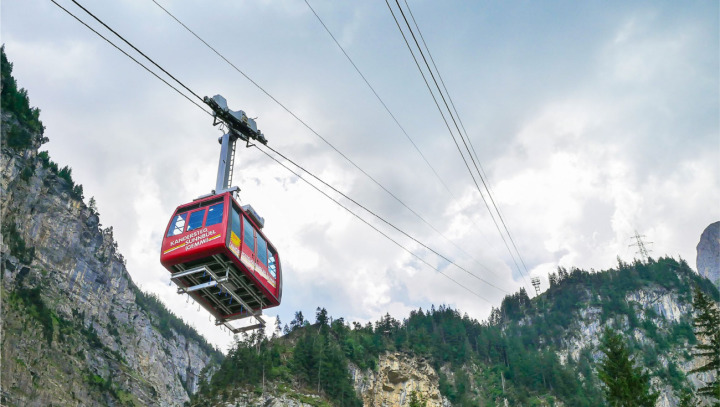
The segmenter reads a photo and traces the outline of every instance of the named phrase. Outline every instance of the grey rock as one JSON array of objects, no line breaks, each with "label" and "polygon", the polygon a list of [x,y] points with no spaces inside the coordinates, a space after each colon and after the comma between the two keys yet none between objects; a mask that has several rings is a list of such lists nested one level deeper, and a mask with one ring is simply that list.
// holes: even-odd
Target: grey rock
[{"label": "grey rock", "polygon": [[696,264],[698,273],[710,280],[720,289],[720,221],[709,225],[703,232],[697,247],[697,255]]},{"label": "grey rock", "polygon": [[[2,306],[2,358],[1,372],[2,406],[41,406],[148,405],[181,406],[195,390],[204,367],[221,357],[219,353],[196,335],[190,338],[172,329],[160,329],[158,322],[171,316],[166,310],[142,305],[136,301],[142,294],[128,274],[123,257],[118,251],[111,228],[99,229],[99,216],[71,194],[71,185],[42,163],[35,150],[17,151],[3,148],[0,166],[0,186],[3,239],[1,244]],[[16,243],[20,242],[33,254],[22,253]]]}]

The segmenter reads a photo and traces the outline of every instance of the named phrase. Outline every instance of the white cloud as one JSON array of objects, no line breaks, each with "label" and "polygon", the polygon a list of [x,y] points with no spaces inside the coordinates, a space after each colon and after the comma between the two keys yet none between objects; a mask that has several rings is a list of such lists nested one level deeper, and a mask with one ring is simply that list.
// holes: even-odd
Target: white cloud
[{"label": "white cloud", "polygon": [[[183,0],[165,5],[262,86],[450,239],[451,245],[336,154],[306,128],[149,2],[90,2],[86,5],[202,96],[223,93],[233,109],[243,109],[255,118],[272,146],[468,270],[509,292],[525,285],[531,276],[543,277],[559,265],[601,269],[614,265],[616,256],[633,257],[628,238],[636,229],[653,242],[654,255],[671,254],[694,260],[694,245],[704,227],[720,218],[720,142],[718,138],[718,41],[715,3],[689,5],[620,3],[553,8],[542,13],[513,14],[503,6],[466,5],[461,8],[418,3],[413,9],[491,181],[495,198],[529,269],[525,279],[519,274],[459,156],[385,8],[379,6],[312,3],[453,192],[449,195],[374,98],[304,4],[289,2],[222,2],[211,8]],[[55,162],[71,166],[86,195],[96,197],[103,225],[112,226],[133,278],[224,349],[234,340],[176,294],[157,258],[162,233],[174,208],[214,188],[219,132],[210,126],[212,119],[47,2],[3,2],[3,38],[19,84],[29,89],[31,104],[39,106],[51,141],[47,146]],[[398,319],[416,307],[447,303],[482,319],[491,305],[415,259],[254,149],[238,148],[235,177],[243,203],[251,203],[266,220],[265,233],[280,252],[285,278],[283,305],[267,311],[288,323],[298,309],[311,319],[317,306],[324,306],[332,316],[366,322],[389,312]],[[504,293],[447,263],[366,214],[361,216],[469,289],[498,305]],[[429,24],[440,15],[452,25]],[[481,15],[488,24],[476,24]]]}]

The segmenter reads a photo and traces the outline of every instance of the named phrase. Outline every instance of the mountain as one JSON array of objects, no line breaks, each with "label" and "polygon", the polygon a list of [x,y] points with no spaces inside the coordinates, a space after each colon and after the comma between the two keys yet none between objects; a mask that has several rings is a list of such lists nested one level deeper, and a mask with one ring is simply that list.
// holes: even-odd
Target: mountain
[{"label": "mountain", "polygon": [[621,333],[634,358],[634,363],[650,374],[652,388],[660,394],[656,406],[679,406],[681,395],[688,395],[716,376],[718,372],[688,373],[702,364],[691,355],[697,341],[692,324],[692,293],[696,286],[717,302],[720,296],[713,284],[693,271],[685,261],[666,257],[630,263],[619,262],[616,268],[599,272],[562,268],[550,276],[551,286],[540,296],[530,299],[524,290],[506,297],[486,321],[480,322],[445,306],[411,312],[409,318],[399,321],[387,315],[373,325],[348,324],[341,318],[333,319],[320,307],[312,325],[298,312],[284,335],[271,338],[252,336],[236,344],[216,372],[202,381],[198,393],[192,396],[192,406],[256,405],[431,406],[596,406],[603,405],[603,392],[597,373],[599,363],[603,358],[599,345],[604,328],[610,328]]},{"label": "mountain", "polygon": [[716,287],[720,288],[720,221],[709,225],[703,232],[697,247],[697,259],[696,264],[699,274],[706,277],[715,283]]},{"label": "mountain", "polygon": [[163,306],[158,299],[139,290],[130,277],[113,237],[112,227],[102,227],[93,199],[85,204],[83,187],[74,183],[71,169],[54,163],[47,152],[38,151],[46,140],[39,110],[30,106],[26,90],[19,89],[11,74],[12,67],[2,49],[2,110],[0,180],[2,234],[0,267],[2,316],[0,375],[0,405],[5,406],[145,406],[409,406],[600,406],[605,404],[598,369],[603,357],[599,341],[606,327],[620,333],[635,363],[650,375],[651,386],[659,395],[656,405],[666,407],[710,404],[692,401],[692,391],[717,378],[717,371],[690,373],[708,362],[692,356],[694,347],[706,339],[694,335],[692,295],[696,287],[717,303],[720,294],[711,281],[693,271],[684,260],[667,257],[618,263],[615,268],[602,271],[561,268],[550,276],[550,286],[540,295],[530,299],[524,289],[506,297],[484,322],[444,305],[417,310],[401,321],[388,314],[374,323],[361,324],[332,317],[319,306],[312,324],[298,311],[290,324],[269,338],[258,332],[237,342],[225,357]]},{"label": "mountain", "polygon": [[102,228],[92,198],[89,205],[84,204],[82,186],[74,184],[70,167],[61,168],[51,160],[47,152],[38,152],[39,148],[46,140],[38,109],[30,107],[27,92],[17,86],[3,48],[2,53],[2,160],[0,166],[0,183],[2,223],[1,299],[2,303],[2,355],[0,389],[0,403],[4,406],[182,405],[197,386],[200,374],[206,367],[218,364],[223,355],[211,346],[196,332],[167,310],[158,299],[139,290],[130,277],[113,236],[112,227]]}]

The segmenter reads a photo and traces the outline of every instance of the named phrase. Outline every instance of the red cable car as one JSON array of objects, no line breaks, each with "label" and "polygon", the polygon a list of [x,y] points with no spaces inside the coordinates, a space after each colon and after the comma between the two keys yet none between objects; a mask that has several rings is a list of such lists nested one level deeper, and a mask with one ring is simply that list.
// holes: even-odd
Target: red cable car
[{"label": "red cable car", "polygon": [[244,208],[237,204],[230,192],[201,199],[177,208],[165,232],[161,250],[161,264],[173,274],[173,280],[214,316],[218,321],[238,319],[251,316],[254,312],[280,304],[282,293],[282,274],[277,251],[261,231],[261,220],[248,205]]},{"label": "red cable car", "polygon": [[[221,151],[216,188],[212,194],[197,199],[176,209],[165,231],[162,243],[160,262],[171,274],[171,279],[178,287],[178,293],[189,295],[215,317],[217,326],[223,324],[235,333],[265,327],[265,322],[261,316],[263,309],[280,305],[282,294],[282,274],[278,252],[261,231],[265,221],[249,205],[240,206],[233,196],[240,188],[230,187],[236,140],[268,142],[252,121],[242,111],[234,112],[229,110],[224,99],[217,95],[213,99],[205,98],[206,103],[215,111],[216,125],[218,119],[229,127],[230,131],[221,137]],[[240,328],[235,327],[227,322],[252,316],[258,323]]]}]

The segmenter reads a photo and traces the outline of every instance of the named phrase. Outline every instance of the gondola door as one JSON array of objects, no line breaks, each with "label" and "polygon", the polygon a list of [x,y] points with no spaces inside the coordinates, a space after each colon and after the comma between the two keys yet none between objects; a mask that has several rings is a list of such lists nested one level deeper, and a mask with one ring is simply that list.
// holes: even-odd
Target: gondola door
[{"label": "gondola door", "polygon": [[242,218],[242,230],[241,261],[250,272],[254,275],[256,274],[255,266],[256,264],[256,255],[255,253],[256,249],[255,234],[254,227],[243,213]]},{"label": "gondola door", "polygon": [[234,203],[229,204],[230,210],[230,227],[228,235],[227,246],[231,252],[235,255],[238,260],[241,260],[242,225],[241,220],[241,216],[239,211]]}]

